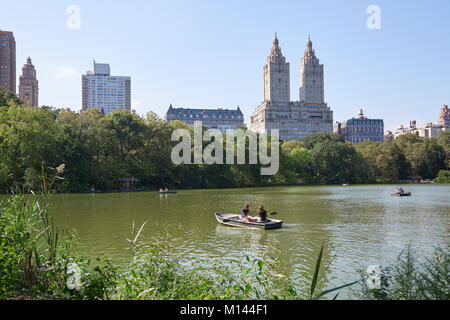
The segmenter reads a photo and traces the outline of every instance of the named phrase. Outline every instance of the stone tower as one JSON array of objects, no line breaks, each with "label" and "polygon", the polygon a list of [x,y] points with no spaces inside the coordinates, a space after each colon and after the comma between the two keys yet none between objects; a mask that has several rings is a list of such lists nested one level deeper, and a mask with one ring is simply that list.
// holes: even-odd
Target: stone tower
[{"label": "stone tower", "polygon": [[304,56],[301,61],[300,72],[300,93],[299,98],[300,102],[319,104],[324,103],[324,67],[320,63],[319,59],[316,57],[314,49],[312,47],[312,43],[310,37],[308,38],[307,47]]},{"label": "stone tower", "polygon": [[28,57],[27,62],[22,69],[22,74],[19,79],[19,99],[23,102],[26,107],[38,107],[38,81],[36,77],[36,71],[34,65],[33,65],[30,57]]},{"label": "stone tower", "polygon": [[448,105],[444,105],[442,109],[441,108],[440,116],[438,121],[438,125],[439,125],[446,128],[450,128],[450,110],[448,107]]},{"label": "stone tower", "polygon": [[264,67],[264,101],[271,102],[290,102],[290,65],[286,61],[285,57],[282,54],[276,34],[270,56],[267,59],[267,63]]}]

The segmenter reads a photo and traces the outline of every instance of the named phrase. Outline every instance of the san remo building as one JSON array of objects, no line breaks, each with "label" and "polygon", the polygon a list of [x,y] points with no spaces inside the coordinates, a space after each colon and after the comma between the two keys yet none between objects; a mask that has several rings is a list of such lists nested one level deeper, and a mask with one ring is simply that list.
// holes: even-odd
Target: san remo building
[{"label": "san remo building", "polygon": [[290,102],[290,66],[282,54],[276,34],[271,53],[264,68],[264,101],[253,113],[250,118],[250,130],[260,133],[265,131],[269,133],[274,129],[278,129],[280,133],[280,139],[288,141],[293,140],[300,140],[313,133],[320,132],[333,132],[333,113],[324,100],[324,68],[316,56],[309,38],[306,50],[301,62],[300,73],[299,101]]}]

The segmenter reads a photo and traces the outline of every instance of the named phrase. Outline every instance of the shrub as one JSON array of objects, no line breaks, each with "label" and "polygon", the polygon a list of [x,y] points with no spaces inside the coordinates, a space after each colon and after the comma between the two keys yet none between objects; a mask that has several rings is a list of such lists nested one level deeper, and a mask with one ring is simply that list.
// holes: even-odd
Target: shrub
[{"label": "shrub", "polygon": [[368,277],[366,273],[361,271],[361,284],[356,296],[360,298],[372,300],[450,300],[450,294],[449,280],[450,270],[450,254],[439,246],[435,250],[434,257],[426,259],[424,262],[419,262],[413,249],[409,245],[398,257],[395,264],[388,267],[382,268],[381,281],[381,288],[377,289],[370,289],[367,283]]},{"label": "shrub", "polygon": [[450,170],[440,170],[435,180],[435,183],[442,184],[450,184]]}]

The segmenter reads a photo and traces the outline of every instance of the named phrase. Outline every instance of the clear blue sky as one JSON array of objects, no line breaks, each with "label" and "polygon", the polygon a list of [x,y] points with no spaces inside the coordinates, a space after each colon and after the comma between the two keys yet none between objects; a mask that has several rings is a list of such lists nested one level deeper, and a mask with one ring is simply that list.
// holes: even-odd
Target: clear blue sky
[{"label": "clear blue sky", "polygon": [[[250,114],[263,98],[262,68],[271,49],[274,33],[277,32],[281,48],[291,65],[291,99],[298,100],[298,72],[309,32],[316,52],[325,67],[325,98],[334,111],[334,119],[340,121],[353,117],[363,105],[367,117],[385,119],[386,128],[391,129],[415,119],[420,123],[437,121],[442,104],[450,104],[450,0],[420,1],[386,0],[296,1],[228,0],[142,1],[18,0],[1,2],[0,29],[14,32],[17,45],[17,78],[27,57],[31,56],[37,69],[40,88],[40,104],[71,108],[78,111],[81,107],[81,75],[92,68],[92,60],[109,63],[113,74],[131,76],[133,108],[141,115],[151,110],[163,117],[170,103],[177,107],[242,107],[247,123]],[[366,12],[368,5],[378,5],[381,9],[381,30],[370,30],[365,26],[369,16]],[[74,4],[81,8],[81,30],[70,30],[67,26],[67,7]]]}]

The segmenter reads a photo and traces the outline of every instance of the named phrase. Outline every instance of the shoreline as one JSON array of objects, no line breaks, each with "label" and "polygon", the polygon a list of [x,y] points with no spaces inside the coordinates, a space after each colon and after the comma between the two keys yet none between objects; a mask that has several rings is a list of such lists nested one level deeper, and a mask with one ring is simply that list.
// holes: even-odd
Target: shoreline
[{"label": "shoreline", "polygon": [[[194,188],[190,189],[184,188],[174,188],[169,190],[184,191],[218,191],[225,190],[248,189],[266,189],[270,188],[291,187],[342,187],[346,188],[360,186],[399,186],[403,185],[414,186],[450,186],[450,184],[429,182],[428,183],[397,182],[399,183],[379,183],[357,184],[342,185],[338,184],[323,185],[313,184],[300,184],[278,185],[256,186],[233,187],[215,188]],[[142,190],[116,191],[108,190],[110,191],[92,192],[69,192],[53,193],[59,195],[77,195],[100,194],[116,194],[139,193],[158,193],[159,189],[153,189]],[[9,196],[14,194],[6,193],[0,193],[0,196]],[[163,196],[168,194],[157,194]]]}]

